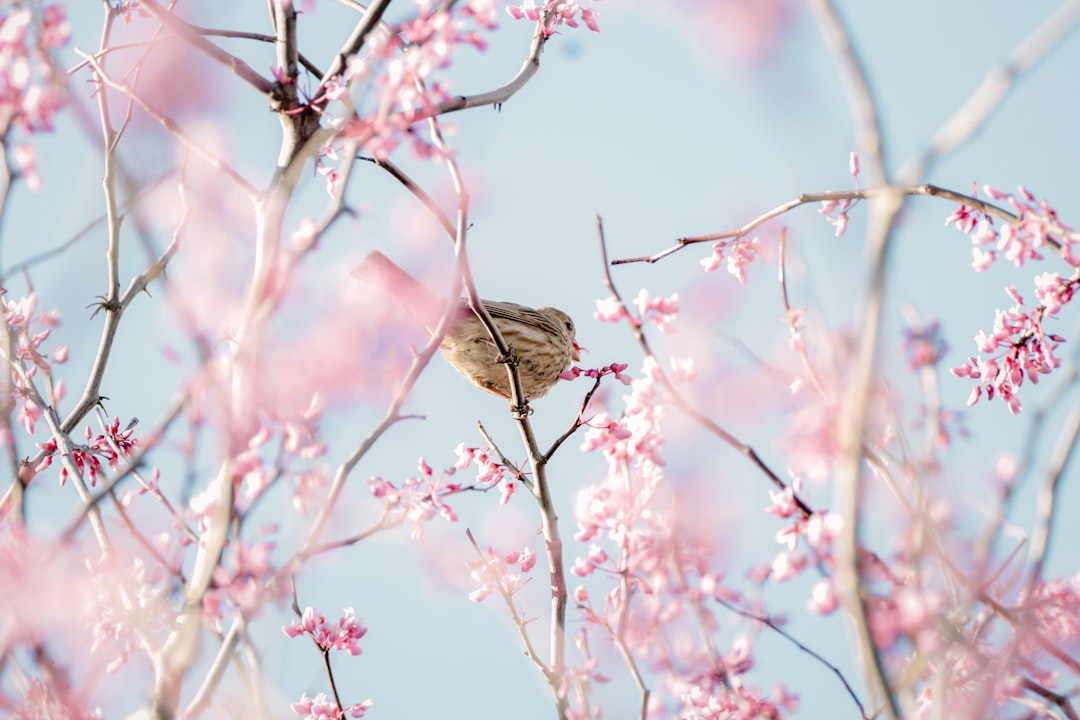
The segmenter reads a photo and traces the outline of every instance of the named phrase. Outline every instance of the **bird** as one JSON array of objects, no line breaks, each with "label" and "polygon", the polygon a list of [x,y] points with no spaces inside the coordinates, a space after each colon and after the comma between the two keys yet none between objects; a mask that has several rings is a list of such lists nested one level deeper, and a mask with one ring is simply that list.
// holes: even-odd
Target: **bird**
[{"label": "bird", "polygon": [[[525,402],[542,397],[555,385],[561,374],[580,358],[574,323],[567,313],[551,307],[533,308],[512,302],[480,300],[516,358]],[[465,298],[459,298],[440,347],[443,356],[465,379],[482,389],[511,401],[512,396],[506,363],[482,322],[469,307]],[[429,334],[433,334],[448,301],[440,297],[381,252],[373,250],[351,274],[361,280],[371,282],[393,295]]]}]

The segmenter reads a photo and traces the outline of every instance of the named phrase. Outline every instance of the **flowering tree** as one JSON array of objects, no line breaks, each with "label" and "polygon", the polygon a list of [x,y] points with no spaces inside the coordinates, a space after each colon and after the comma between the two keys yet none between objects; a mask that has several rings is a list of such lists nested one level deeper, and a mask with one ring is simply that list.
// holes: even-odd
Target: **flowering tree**
[{"label": "flowering tree", "polygon": [[[1080,578],[1074,558],[1055,562],[1050,549],[1077,540],[1065,525],[1079,426],[1075,363],[1063,351],[1074,332],[1080,237],[1048,201],[1026,189],[929,184],[934,168],[982,130],[1013,88],[1080,20],[1080,3],[1064,2],[974,91],[915,158],[893,170],[874,84],[841,13],[827,0],[808,3],[850,97],[855,134],[844,188],[813,187],[784,205],[762,204],[737,226],[632,250],[613,213],[562,231],[585,239],[578,245],[503,241],[515,270],[488,273],[475,239],[490,208],[480,196],[483,144],[458,138],[505,106],[500,123],[536,84],[544,49],[593,41],[601,22],[594,2],[270,1],[269,21],[237,3],[104,2],[99,12],[28,0],[0,10],[3,164],[4,409],[0,422],[8,478],[0,509],[0,709],[13,717],[377,717],[381,713],[532,717],[757,718],[828,712],[830,717],[1077,717]],[[434,361],[457,304],[426,334],[376,286],[349,277],[349,269],[375,247],[475,310],[506,366],[510,402],[484,397]],[[584,354],[549,397],[530,403],[520,384],[530,347],[509,343],[478,299],[502,276],[516,293],[561,306],[577,288],[550,278],[602,276],[586,293],[594,314],[573,313]],[[951,268],[952,277],[1012,267],[1004,309],[984,284],[971,284],[990,330],[946,344],[946,327],[923,279],[904,275],[896,247],[917,234],[967,235],[973,266]],[[797,10],[785,2],[673,3],[659,10],[755,64],[776,54]],[[831,235],[861,238],[865,256],[841,321],[829,323],[804,263]],[[713,345],[728,316],[706,289],[722,286],[728,301],[750,296],[737,344]],[[558,193],[544,186],[514,224],[538,223]],[[538,165],[567,128],[528,139]],[[679,293],[625,290],[636,267],[649,287],[673,281]],[[41,237],[56,215],[84,228],[68,237]],[[1006,448],[976,415],[1014,423]],[[683,230],[660,206],[633,210]],[[783,322],[754,333],[760,306]],[[474,92],[469,72],[503,78]],[[399,212],[393,236],[370,231]],[[802,226],[812,204],[824,221]],[[960,339],[977,328],[948,327]]]}]

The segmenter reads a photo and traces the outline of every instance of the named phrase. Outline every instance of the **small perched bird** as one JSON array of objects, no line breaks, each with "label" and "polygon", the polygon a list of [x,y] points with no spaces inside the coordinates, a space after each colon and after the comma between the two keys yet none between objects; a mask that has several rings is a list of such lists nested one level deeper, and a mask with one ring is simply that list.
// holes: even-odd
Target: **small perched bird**
[{"label": "small perched bird", "polygon": [[[516,355],[522,387],[526,400],[534,400],[546,394],[572,362],[580,360],[573,321],[565,312],[549,307],[534,309],[516,303],[482,300],[483,305]],[[468,306],[465,299],[461,297],[440,348],[443,356],[468,380],[480,388],[507,399],[511,399],[510,383],[503,359],[484,326]],[[408,311],[431,335],[447,303],[379,251],[372,251],[352,273],[355,277],[375,282],[399,299]]]}]

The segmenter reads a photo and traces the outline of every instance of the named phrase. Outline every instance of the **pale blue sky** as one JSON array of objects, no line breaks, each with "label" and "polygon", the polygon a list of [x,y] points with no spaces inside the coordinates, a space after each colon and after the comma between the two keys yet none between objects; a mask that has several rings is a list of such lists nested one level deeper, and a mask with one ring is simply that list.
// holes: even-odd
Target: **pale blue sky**
[{"label": "pale blue sky", "polygon": [[[482,296],[559,307],[573,314],[591,365],[625,361],[636,374],[642,359],[627,330],[592,320],[595,299],[604,296],[592,215],[602,213],[613,258],[658,251],[679,236],[728,229],[803,192],[849,188],[848,155],[855,143],[846,98],[813,19],[798,3],[774,57],[752,65],[735,62],[686,18],[666,19],[659,3],[601,2],[601,34],[568,29],[549,43],[538,76],[498,112],[482,107],[446,119],[475,198],[470,236],[474,272]],[[432,580],[434,566],[458,568],[473,557],[464,528],[485,533],[484,546],[539,524],[524,492],[508,508],[498,509],[494,495],[458,497],[459,524],[432,521],[426,544],[414,545],[400,529],[313,562],[299,582],[300,601],[327,612],[351,605],[370,628],[361,658],[334,658],[338,684],[349,703],[374,698],[373,718],[459,717],[536,719],[553,717],[550,697],[495,597],[478,606],[465,598],[469,588]],[[1051,3],[916,0],[906,3],[839,2],[879,103],[893,169],[914,153],[1048,13]],[[755,266],[745,289],[726,273],[702,273],[703,245],[651,266],[620,267],[614,278],[628,298],[645,286],[654,294],[680,293],[688,303],[686,332],[654,339],[663,353],[699,355],[704,377],[694,391],[706,410],[783,470],[775,423],[756,418],[751,402],[723,384],[724,374],[749,362],[738,344],[772,361],[787,341],[773,267]],[[1072,36],[1016,85],[1000,110],[973,140],[935,168],[926,180],[966,192],[974,180],[1011,190],[1022,183],[1056,207],[1066,223],[1079,215],[1067,201],[1080,195],[1075,121],[1080,42]],[[951,205],[925,197],[910,203],[897,236],[882,350],[889,368],[898,369],[902,302],[944,325],[952,367],[975,351],[971,339],[1007,300],[1001,287],[1013,281],[1029,296],[1033,270],[971,273],[968,239],[943,224]],[[355,472],[345,506],[370,516],[365,478],[376,473],[395,480],[414,472],[419,455],[437,469],[453,464],[456,444],[481,444],[474,425],[480,419],[513,457],[523,458],[503,400],[479,394],[439,360],[426,371],[406,409],[427,416],[393,428]],[[45,189],[34,196],[17,187],[4,220],[0,257],[5,267],[62,242],[101,213],[100,150],[63,117],[55,135],[39,140]],[[675,417],[667,456],[672,487],[710,488],[718,522],[728,525],[728,578],[743,590],[742,573],[771,554],[779,524],[759,511],[768,503],[767,483],[736,454]],[[359,223],[338,225],[311,260],[307,280],[332,295],[349,284],[348,271],[372,246],[407,259],[420,275],[449,261],[449,249],[425,262],[409,257],[406,248],[427,246],[432,230],[402,237],[403,227],[424,224],[422,208],[388,177],[367,166],[352,181],[352,201],[362,212]],[[862,287],[864,208],[854,209],[849,233],[838,240],[812,206],[789,214],[793,302],[817,307],[813,319],[834,328],[848,325]],[[127,316],[104,390],[110,413],[152,422],[170,400],[179,370],[158,368],[163,343],[192,358],[159,294],[152,291]],[[43,305],[61,307],[74,379],[92,355],[98,331],[83,308],[100,292],[103,232],[97,231],[65,256],[32,271]],[[974,439],[961,440],[946,469],[948,495],[969,497],[956,510],[966,524],[981,517],[989,473],[998,451],[1021,451],[1031,414],[1014,418],[996,401],[965,413]],[[277,153],[277,121],[251,91],[231,77],[209,93],[215,103],[186,122],[220,119],[233,162],[256,187],[265,185]],[[748,684],[765,687],[781,681],[802,698],[801,718],[857,716],[835,677],[765,631]],[[266,611],[253,625],[270,684],[287,700],[328,690],[320,659],[308,644],[284,638],[277,627],[290,619],[285,608]],[[485,90],[512,77],[526,54],[532,28],[505,17],[488,53],[464,50],[449,76],[462,94]],[[846,671],[864,699],[841,623],[808,617],[802,608],[809,583],[769,588],[768,604],[792,614],[791,631]],[[551,466],[565,539],[573,535],[573,492],[603,475],[603,459],[578,453],[572,440]],[[324,0],[302,23],[302,50],[324,67],[350,27],[349,13]],[[323,422],[335,466],[366,433],[383,405],[337,403]],[[533,422],[545,445],[572,421],[584,384],[562,386],[538,403]],[[626,672],[597,639],[614,683],[597,691],[609,718],[629,717],[637,701]],[[249,2],[199,22],[268,32],[264,2]],[[88,5],[73,17],[76,45],[88,50],[98,43],[100,7]],[[1054,540],[1048,574],[1075,574],[1072,528]],[[320,179],[301,188],[294,218],[321,214],[325,196]],[[400,162],[437,195],[447,199],[445,175],[401,155]],[[147,146],[126,160],[149,177],[174,157]],[[961,408],[971,387],[946,374],[941,387],[946,407]],[[272,54],[236,40],[225,45],[265,72]],[[1015,522],[1029,528],[1036,474],[1017,498]],[[536,569],[529,608],[544,621],[545,572]],[[31,513],[41,513],[69,490],[45,489],[31,497]],[[1058,322],[1068,358],[1078,320],[1072,308]],[[1074,511],[1080,499],[1073,469],[1058,501]],[[288,498],[279,493],[262,507],[267,521],[288,511]],[[719,609],[721,643],[730,642],[734,618]],[[86,105],[90,87],[81,73],[71,85]],[[144,696],[140,692],[118,700],[117,711],[130,711]],[[128,272],[138,271],[142,255],[133,249],[124,261]],[[828,491],[817,489],[814,504],[828,506]],[[568,542],[567,563],[583,549]],[[1034,410],[1041,393],[1023,399]]]}]

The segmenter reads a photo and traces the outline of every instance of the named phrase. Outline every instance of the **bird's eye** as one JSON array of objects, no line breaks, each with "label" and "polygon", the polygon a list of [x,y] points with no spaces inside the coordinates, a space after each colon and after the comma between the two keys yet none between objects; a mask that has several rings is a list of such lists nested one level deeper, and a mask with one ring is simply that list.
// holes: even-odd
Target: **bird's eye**
[{"label": "bird's eye", "polygon": [[574,326],[572,322],[568,321],[565,323],[566,329],[572,332],[574,331]]}]

